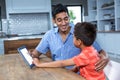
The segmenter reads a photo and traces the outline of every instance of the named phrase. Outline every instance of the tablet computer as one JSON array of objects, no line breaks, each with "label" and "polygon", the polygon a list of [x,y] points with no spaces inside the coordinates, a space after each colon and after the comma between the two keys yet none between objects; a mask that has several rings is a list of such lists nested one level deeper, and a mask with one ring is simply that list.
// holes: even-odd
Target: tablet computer
[{"label": "tablet computer", "polygon": [[33,68],[35,66],[32,62],[33,60],[28,51],[26,47],[27,46],[22,46],[17,49],[20,54],[27,65],[31,68]]}]

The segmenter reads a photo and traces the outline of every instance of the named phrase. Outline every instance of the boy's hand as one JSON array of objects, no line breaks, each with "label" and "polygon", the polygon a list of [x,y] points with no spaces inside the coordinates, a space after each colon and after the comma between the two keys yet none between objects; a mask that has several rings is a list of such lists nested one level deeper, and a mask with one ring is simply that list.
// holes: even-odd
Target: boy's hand
[{"label": "boy's hand", "polygon": [[75,66],[71,69],[70,70],[76,73],[78,72],[80,68],[76,66]]},{"label": "boy's hand", "polygon": [[38,58],[39,60],[39,57],[34,54],[32,50],[29,50],[29,54],[30,54],[32,58]]},{"label": "boy's hand", "polygon": [[38,58],[33,58],[33,64],[35,64],[38,68],[40,63],[40,62]]},{"label": "boy's hand", "polygon": [[32,50],[30,50],[28,51],[32,58]]}]

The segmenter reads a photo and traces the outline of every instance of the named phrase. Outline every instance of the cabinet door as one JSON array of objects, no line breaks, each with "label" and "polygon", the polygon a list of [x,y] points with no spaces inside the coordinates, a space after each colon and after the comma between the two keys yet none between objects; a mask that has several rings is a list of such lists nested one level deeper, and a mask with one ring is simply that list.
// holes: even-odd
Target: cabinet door
[{"label": "cabinet door", "polygon": [[4,53],[4,44],[2,39],[0,39],[0,55],[3,55]]},{"label": "cabinet door", "polygon": [[115,5],[116,3],[115,8],[116,6],[115,11],[115,13],[116,17],[115,15],[116,22],[115,20],[116,27],[116,31],[120,31],[120,0],[115,0]]},{"label": "cabinet door", "polygon": [[[37,38],[35,39],[28,39],[14,40],[4,40],[4,48],[5,54],[9,54],[18,53],[17,48],[24,45],[30,50],[31,49],[35,49],[35,48],[38,44],[40,42],[41,38]],[[11,45],[12,45],[12,46],[11,47]]]},{"label": "cabinet door", "polygon": [[50,8],[51,4],[51,0],[6,0],[6,6],[8,9],[8,11],[12,13],[13,12],[19,12],[17,13],[22,12],[34,12],[35,10],[35,12],[39,11],[40,13],[40,11],[44,12],[45,11],[49,11],[51,7]]}]

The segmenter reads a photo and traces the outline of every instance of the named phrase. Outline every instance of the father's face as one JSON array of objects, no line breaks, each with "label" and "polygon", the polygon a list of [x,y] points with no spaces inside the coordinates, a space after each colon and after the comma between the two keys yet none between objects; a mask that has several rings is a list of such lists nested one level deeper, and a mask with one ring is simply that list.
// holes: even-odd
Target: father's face
[{"label": "father's face", "polygon": [[68,30],[69,24],[69,17],[67,13],[65,12],[60,12],[62,13],[58,13],[55,18],[54,21],[58,27],[60,31],[62,31],[63,32]]}]

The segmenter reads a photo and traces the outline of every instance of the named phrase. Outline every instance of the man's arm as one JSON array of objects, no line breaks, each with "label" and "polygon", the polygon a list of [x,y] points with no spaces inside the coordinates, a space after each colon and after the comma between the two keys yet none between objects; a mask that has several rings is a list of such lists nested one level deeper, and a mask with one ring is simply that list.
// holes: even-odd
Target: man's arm
[{"label": "man's arm", "polygon": [[96,71],[100,71],[104,69],[104,67],[108,64],[109,60],[108,54],[107,54],[103,49],[99,51],[100,56],[100,60],[95,64],[96,68],[95,67]]}]

